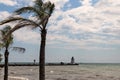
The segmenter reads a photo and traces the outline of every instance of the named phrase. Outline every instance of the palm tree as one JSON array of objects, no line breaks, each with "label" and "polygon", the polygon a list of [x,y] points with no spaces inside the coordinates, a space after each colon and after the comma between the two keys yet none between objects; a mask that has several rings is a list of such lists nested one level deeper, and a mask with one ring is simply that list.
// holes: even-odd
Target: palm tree
[{"label": "palm tree", "polygon": [[35,0],[34,4],[35,2],[34,6],[23,7],[15,11],[15,12],[17,15],[25,13],[30,13],[35,14],[32,16],[36,18],[36,20],[24,19],[26,18],[18,17],[11,17],[1,22],[0,21],[0,25],[10,22],[16,21],[19,22],[14,28],[7,33],[4,39],[8,37],[9,35],[10,34],[16,30],[23,27],[28,26],[32,26],[32,28],[38,28],[41,32],[40,31],[41,37],[41,39],[40,44],[41,42],[40,49],[39,64],[39,80],[45,80],[45,53],[46,37],[47,31],[46,27],[49,19],[54,10],[55,7],[56,6],[49,1],[44,3],[43,2],[42,0]]},{"label": "palm tree", "polygon": [[[1,39],[0,47],[1,49],[5,49],[4,55],[5,61],[4,75],[4,80],[8,80],[8,61],[9,51],[7,50],[11,49],[15,51],[23,52],[26,50],[24,48],[18,47],[14,47],[10,46],[13,44],[13,35],[12,34],[8,36],[10,37],[6,38],[8,39],[6,40]],[[9,26],[5,26],[7,27],[3,28],[3,30],[0,30],[1,34],[1,37],[4,37],[7,32],[11,30],[11,27]]]}]

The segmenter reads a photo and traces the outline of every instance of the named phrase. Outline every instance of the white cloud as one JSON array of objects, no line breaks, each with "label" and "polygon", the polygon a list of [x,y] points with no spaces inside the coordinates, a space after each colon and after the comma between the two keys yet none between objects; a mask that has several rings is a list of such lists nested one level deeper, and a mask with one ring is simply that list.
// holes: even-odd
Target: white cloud
[{"label": "white cloud", "polygon": [[[56,5],[55,8],[57,10],[59,10],[65,6],[65,4],[70,0],[42,0],[45,2],[50,1]],[[20,6],[24,6],[33,5],[33,2],[36,0],[16,0],[17,2],[17,4],[18,2]]]},{"label": "white cloud", "polygon": [[[111,49],[115,47],[101,47],[98,45],[104,44],[109,45],[107,46],[114,45],[120,45],[119,41],[120,39],[120,17],[120,4],[119,0],[99,0],[99,1],[96,5],[92,6],[91,5],[91,1],[89,0],[83,0],[82,3],[83,5],[66,11],[62,11],[62,9],[69,0],[50,0],[51,2],[55,3],[56,7],[56,9],[52,15],[49,22],[48,29],[47,44],[65,43],[64,46],[70,49],[74,47],[71,46],[77,46],[73,48],[80,49],[78,48],[87,49],[98,49],[102,48],[107,49]],[[32,31],[22,31],[23,29],[19,31],[16,31],[15,33],[16,39],[20,41],[23,41],[31,43],[35,43],[38,41],[40,34]],[[0,18],[2,18],[2,16],[8,16],[0,12]],[[27,0],[26,3],[27,3],[31,0]],[[20,34],[18,33],[22,33],[22,35]],[[24,1],[25,0],[21,1],[24,2]],[[47,1],[49,1],[48,0],[44,0]],[[93,43],[94,45],[94,46],[92,45]],[[18,0],[17,2],[19,2]],[[69,44],[69,48],[68,46]],[[7,12],[6,13],[7,15]],[[9,17],[9,14],[8,15]],[[29,36],[30,35],[32,36]]]},{"label": "white cloud", "polygon": [[[68,38],[67,41],[66,40],[66,37],[71,36],[69,35],[75,36],[76,34],[79,35],[78,37],[83,35],[89,38],[86,39],[88,40],[83,39],[86,47],[87,49],[88,45],[87,47],[88,42],[92,44],[96,44],[97,47],[97,44],[107,44],[107,45],[111,44],[111,41],[114,44],[119,45],[120,43],[118,43],[120,38],[120,25],[119,27],[120,21],[120,5],[119,7],[120,3],[119,0],[115,1],[116,0],[101,0],[94,6],[89,6],[91,5],[90,0],[83,0],[82,4],[84,5],[82,6],[68,10],[64,12],[60,11],[58,12],[56,11],[51,18],[50,23],[51,24],[48,30],[52,32],[51,36],[52,35],[58,34],[58,36],[65,35],[63,36],[61,41],[69,42],[75,41],[74,38]],[[80,44],[84,42],[77,38],[76,39],[76,44]],[[67,31],[66,33],[62,33],[62,32]],[[84,34],[88,34],[89,36],[84,35]],[[69,34],[65,34],[68,32],[70,32]],[[67,29],[67,30],[65,29],[66,27]],[[55,37],[53,36],[52,36],[50,37]],[[113,39],[114,37],[114,41]],[[109,49],[111,49],[110,47]]]},{"label": "white cloud", "polygon": [[10,16],[11,14],[9,12],[5,11],[1,11],[0,14],[0,20],[2,20]]},{"label": "white cloud", "polygon": [[3,1],[5,0],[0,0],[0,3],[2,3],[6,5],[13,6],[14,6],[18,3],[14,0],[7,0]]},{"label": "white cloud", "polygon": [[116,6],[116,7],[120,6],[120,1],[118,0],[100,0],[99,3],[98,2],[96,6],[100,7],[98,6],[103,7],[107,7],[105,6],[109,7]]},{"label": "white cloud", "polygon": [[32,3],[36,0],[16,0],[18,4],[19,7],[25,6],[29,6],[34,4]]},{"label": "white cloud", "polygon": [[16,40],[22,42],[28,43],[37,44],[40,42],[40,34],[36,32],[29,29],[29,28],[26,28],[18,30],[13,33],[14,35]]},{"label": "white cloud", "polygon": [[90,6],[91,4],[91,0],[82,0],[81,2],[83,6]]},{"label": "white cloud", "polygon": [[66,3],[70,0],[45,0],[45,3],[47,1],[51,1],[52,2],[56,5],[55,8],[55,9],[59,10],[65,6],[65,2]]}]

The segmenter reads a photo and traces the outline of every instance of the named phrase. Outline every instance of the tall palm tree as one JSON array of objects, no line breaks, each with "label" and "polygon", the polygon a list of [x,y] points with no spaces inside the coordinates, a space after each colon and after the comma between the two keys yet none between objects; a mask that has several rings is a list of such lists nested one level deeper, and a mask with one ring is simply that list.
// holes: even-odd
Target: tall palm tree
[{"label": "tall palm tree", "polygon": [[25,13],[31,13],[34,15],[32,16],[36,18],[36,20],[24,19],[26,18],[18,17],[11,17],[6,20],[5,20],[1,22],[0,21],[0,25],[10,22],[16,21],[19,22],[14,28],[7,33],[5,38],[9,36],[8,35],[15,31],[16,30],[23,27],[28,26],[32,26],[34,28],[38,28],[41,32],[40,31],[41,37],[41,39],[40,44],[41,42],[40,49],[39,64],[39,80],[45,80],[45,51],[46,37],[47,31],[46,27],[49,19],[54,10],[55,7],[56,6],[49,1],[44,3],[43,2],[42,0],[35,0],[34,3],[35,3],[34,6],[23,7],[15,11],[15,12],[17,15]]},{"label": "tall palm tree", "polygon": [[[18,47],[14,47],[10,46],[13,44],[13,35],[12,34],[8,36],[10,37],[6,38],[8,39],[6,40],[1,39],[0,41],[1,43],[0,44],[0,48],[5,50],[4,54],[5,62],[4,75],[4,80],[8,80],[8,61],[9,53],[9,49],[11,49],[15,51],[23,52],[26,50],[24,48]],[[3,30],[0,30],[1,34],[1,37],[4,37],[7,32],[11,30],[11,27],[9,26],[5,26],[7,27],[3,28]]]}]

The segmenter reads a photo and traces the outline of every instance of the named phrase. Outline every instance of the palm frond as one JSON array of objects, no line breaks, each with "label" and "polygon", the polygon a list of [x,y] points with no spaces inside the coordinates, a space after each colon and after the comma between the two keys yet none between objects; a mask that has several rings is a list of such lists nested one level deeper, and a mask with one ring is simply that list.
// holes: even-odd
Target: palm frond
[{"label": "palm frond", "polygon": [[10,30],[12,28],[8,25],[5,26],[7,27],[4,27],[2,31],[6,33],[6,32]]},{"label": "palm frond", "polygon": [[52,14],[55,8],[55,5],[53,3],[50,7],[50,16]]},{"label": "palm frond", "polygon": [[49,1],[45,3],[44,2],[43,7],[44,11],[49,15],[51,15],[55,7],[56,6]]},{"label": "palm frond", "polygon": [[42,10],[42,6],[43,2],[42,0],[36,0],[34,1],[35,5],[34,4],[35,8],[36,8],[40,10]]},{"label": "palm frond", "polygon": [[23,19],[22,17],[9,17],[9,18],[4,20],[0,22],[0,25],[7,24],[5,23],[13,22]]},{"label": "palm frond", "polygon": [[44,12],[45,13],[47,14],[44,14],[40,23],[38,24],[42,24],[42,25],[45,30],[46,26],[47,22],[48,23],[49,18],[53,12],[55,7],[55,5],[49,1],[45,3],[42,5]]},{"label": "palm frond", "polygon": [[25,52],[25,48],[19,47],[12,47],[12,50],[15,51],[21,52],[24,53]]},{"label": "palm frond", "polygon": [[2,42],[0,42],[0,50],[4,48],[5,46],[6,45]]},{"label": "palm frond", "polygon": [[34,1],[37,6],[37,4],[41,6],[42,6],[43,2],[42,0],[36,0]]},{"label": "palm frond", "polygon": [[[38,27],[38,24],[37,24],[33,22],[25,22],[27,21],[23,22],[25,21],[22,22],[18,24],[14,27],[8,32],[6,34],[3,39],[4,40],[6,40],[9,36],[10,35],[15,31],[23,27],[29,26],[27,27],[32,26],[32,28],[34,28]],[[41,26],[40,28],[42,29]]]},{"label": "palm frond", "polygon": [[[19,21],[19,23],[16,26],[6,33],[6,32],[4,33],[4,31],[2,33],[4,33],[4,37],[3,37],[3,40],[6,40],[9,37],[9,35],[11,35],[11,33],[18,29],[30,25],[30,26],[35,26],[33,28],[39,27],[41,29],[43,28],[40,25],[33,21],[33,20],[26,19],[21,17],[10,17],[10,18],[1,22],[0,22],[1,26],[2,24],[9,23],[9,22]],[[7,34],[5,35],[5,33]]]},{"label": "palm frond", "polygon": [[19,9],[14,12],[19,15],[19,14],[26,13],[34,13],[34,15],[40,15],[37,17],[41,18],[41,16],[45,13],[41,11],[36,9],[37,8],[31,7],[23,7]]},{"label": "palm frond", "polygon": [[21,8],[20,8],[15,11],[14,12],[19,15],[20,14],[28,12],[35,11],[33,7],[23,7]]},{"label": "palm frond", "polygon": [[3,40],[3,39],[7,32],[8,32],[12,29],[11,28],[10,26],[5,26],[7,27],[4,27],[1,31],[0,44],[0,48],[2,48],[9,47],[13,42],[13,36],[14,35],[10,34],[7,39]]}]

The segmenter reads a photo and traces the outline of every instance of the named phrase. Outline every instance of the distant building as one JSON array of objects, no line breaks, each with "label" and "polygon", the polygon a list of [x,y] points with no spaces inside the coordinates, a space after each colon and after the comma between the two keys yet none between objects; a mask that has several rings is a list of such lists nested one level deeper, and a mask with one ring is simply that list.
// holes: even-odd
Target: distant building
[{"label": "distant building", "polygon": [[75,60],[73,56],[71,59],[71,64],[75,64]]},{"label": "distant building", "polygon": [[34,60],[34,64],[36,64],[36,60],[34,58],[33,62]]}]

